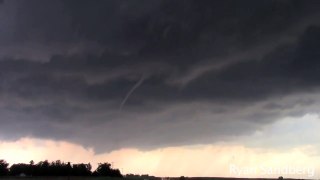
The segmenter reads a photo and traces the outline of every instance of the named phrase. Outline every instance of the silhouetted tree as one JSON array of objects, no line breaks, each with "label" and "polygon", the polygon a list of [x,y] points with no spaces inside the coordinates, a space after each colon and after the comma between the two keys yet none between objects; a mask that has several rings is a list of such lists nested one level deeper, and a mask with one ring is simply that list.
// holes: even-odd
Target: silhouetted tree
[{"label": "silhouetted tree", "polygon": [[89,176],[91,175],[91,171],[92,167],[90,163],[86,164],[82,164],[84,163],[80,164],[73,164],[72,169],[72,175],[75,176]]},{"label": "silhouetted tree", "polygon": [[120,169],[113,169],[111,168],[111,164],[109,163],[99,163],[98,167],[97,168],[94,172],[93,175],[96,176],[100,176],[117,177],[123,177],[119,170]]},{"label": "silhouetted tree", "polygon": [[20,164],[13,164],[10,168],[10,173],[8,173],[12,176],[17,176],[21,174],[24,174],[30,176],[31,174],[31,172],[30,165],[26,164],[18,163]]},{"label": "silhouetted tree", "polygon": [[51,162],[47,160],[41,161],[36,164],[32,161],[28,164],[21,163],[13,164],[8,170],[8,164],[5,160],[0,160],[0,175],[4,176],[5,175],[18,176],[22,174],[29,176],[92,176],[90,175],[98,176],[119,177],[123,177],[118,169],[112,169],[111,164],[107,163],[100,163],[98,167],[94,173],[91,172],[92,167],[90,163],[86,164],[83,163],[79,164],[73,164],[72,166],[70,162],[66,163],[59,160]]},{"label": "silhouetted tree", "polygon": [[8,175],[9,169],[8,168],[9,164],[4,160],[0,160],[0,176],[4,176]]}]

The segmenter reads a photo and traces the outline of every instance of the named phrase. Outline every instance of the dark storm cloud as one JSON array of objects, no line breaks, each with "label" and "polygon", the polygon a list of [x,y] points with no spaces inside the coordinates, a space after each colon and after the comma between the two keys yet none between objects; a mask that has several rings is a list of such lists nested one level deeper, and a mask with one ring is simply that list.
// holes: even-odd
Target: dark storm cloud
[{"label": "dark storm cloud", "polygon": [[[5,29],[0,31],[0,88],[1,138],[10,139],[29,136],[72,141],[88,146],[94,146],[98,152],[124,147],[152,148],[162,146],[207,143],[231,139],[237,136],[249,134],[285,116],[297,116],[314,111],[317,104],[315,96],[319,89],[320,55],[318,49],[320,40],[319,2],[315,1],[143,1],[109,1],[67,0],[61,1],[21,0],[3,2],[0,14],[0,23]],[[124,99],[130,90],[132,93],[124,103]]]}]

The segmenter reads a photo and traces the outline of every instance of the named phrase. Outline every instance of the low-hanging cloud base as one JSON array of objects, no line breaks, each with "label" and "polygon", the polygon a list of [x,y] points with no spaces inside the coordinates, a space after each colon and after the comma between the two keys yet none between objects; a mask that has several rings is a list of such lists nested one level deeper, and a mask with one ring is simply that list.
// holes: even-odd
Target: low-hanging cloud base
[{"label": "low-hanging cloud base", "polygon": [[[32,143],[37,142],[65,142],[70,144],[70,150],[75,146],[92,157],[110,153],[124,149],[134,149],[140,153],[175,147],[182,147],[196,145],[210,146],[220,142],[230,143],[235,141],[246,148],[270,148],[281,149],[310,146],[318,148],[319,137],[316,129],[303,130],[311,125],[317,127],[317,123],[305,118],[306,114],[318,114],[319,101],[320,43],[320,2],[315,0],[305,1],[298,0],[286,1],[232,1],[160,0],[156,2],[145,0],[137,2],[128,1],[78,0],[9,0],[0,2],[0,137],[2,142]],[[305,120],[294,124],[287,123],[279,125],[281,119],[300,118]],[[278,124],[278,130],[272,133],[263,131]]]}]

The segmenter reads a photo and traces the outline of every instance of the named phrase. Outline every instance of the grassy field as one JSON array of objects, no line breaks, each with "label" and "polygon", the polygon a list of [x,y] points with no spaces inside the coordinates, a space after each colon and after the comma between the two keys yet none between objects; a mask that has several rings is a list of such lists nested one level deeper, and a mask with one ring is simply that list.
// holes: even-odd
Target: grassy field
[{"label": "grassy field", "polygon": [[124,180],[127,178],[117,178],[101,177],[0,177],[0,180]]},{"label": "grassy field", "polygon": [[[147,179],[141,178],[120,178],[100,177],[0,177],[0,180],[24,180],[22,179],[29,180],[145,180]],[[184,180],[278,180],[275,178],[276,179],[268,178],[232,178],[212,177],[187,177],[189,178],[184,178]],[[172,177],[170,178],[166,178],[164,179],[171,180],[181,180],[181,178],[177,177]],[[297,180],[295,179],[285,179],[288,180]],[[151,180],[153,179],[149,179],[147,180]]]}]

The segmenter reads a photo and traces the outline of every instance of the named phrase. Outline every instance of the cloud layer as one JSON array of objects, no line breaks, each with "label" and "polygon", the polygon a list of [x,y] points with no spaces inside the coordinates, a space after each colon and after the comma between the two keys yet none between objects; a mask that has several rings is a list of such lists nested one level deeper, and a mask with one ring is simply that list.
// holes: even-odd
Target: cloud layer
[{"label": "cloud layer", "polygon": [[54,1],[33,0],[23,1],[14,0],[2,2],[0,6],[0,100],[0,137],[8,141],[28,137],[62,140],[78,143],[86,147],[92,147],[99,153],[124,148],[148,149],[180,145],[207,144],[236,139],[240,136],[249,136],[284,117],[299,116],[316,112],[318,105],[320,54],[318,50],[320,39],[319,9],[320,3],[316,1],[205,1],[140,1],[134,3],[130,1],[100,1],[74,0]]}]

